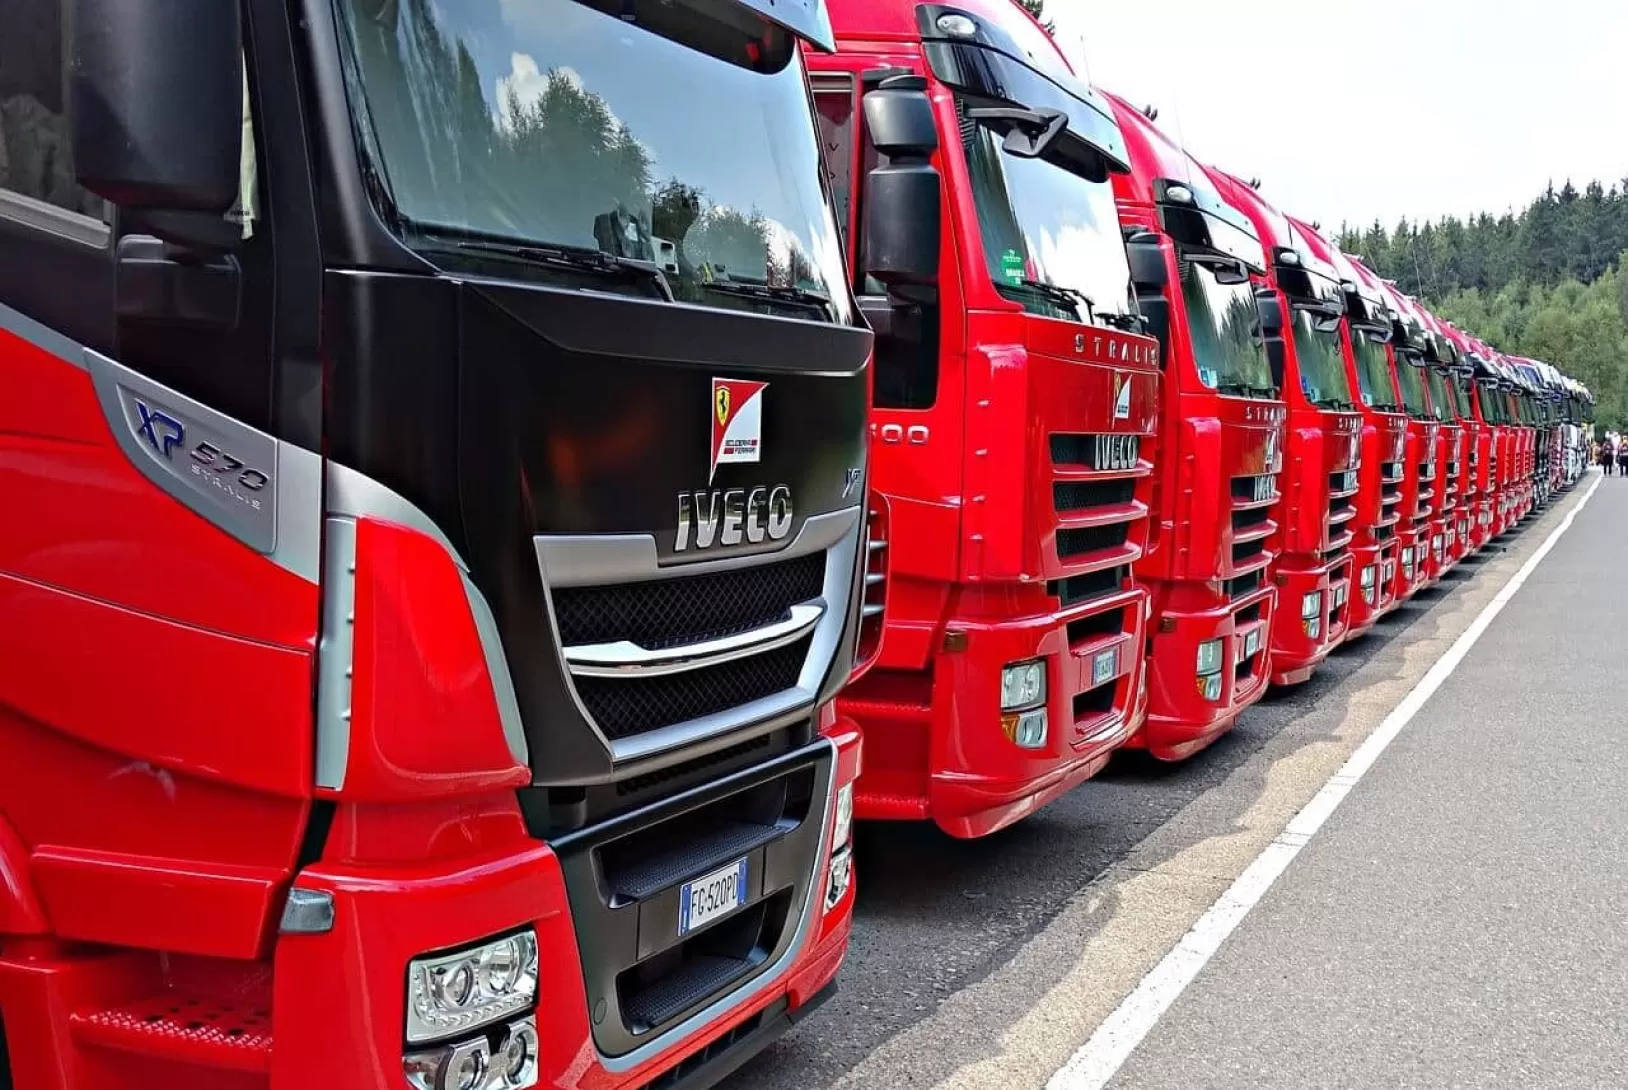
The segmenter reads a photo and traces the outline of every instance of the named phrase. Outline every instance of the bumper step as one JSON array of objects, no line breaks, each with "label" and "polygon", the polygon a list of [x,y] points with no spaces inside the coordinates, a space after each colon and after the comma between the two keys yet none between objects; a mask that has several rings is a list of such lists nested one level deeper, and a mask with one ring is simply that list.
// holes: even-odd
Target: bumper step
[{"label": "bumper step", "polygon": [[270,1012],[256,1005],[176,993],[169,993],[109,1008],[78,1012],[69,1017],[74,1038],[80,1043],[200,1066],[256,1073],[270,1073],[272,1037]]}]

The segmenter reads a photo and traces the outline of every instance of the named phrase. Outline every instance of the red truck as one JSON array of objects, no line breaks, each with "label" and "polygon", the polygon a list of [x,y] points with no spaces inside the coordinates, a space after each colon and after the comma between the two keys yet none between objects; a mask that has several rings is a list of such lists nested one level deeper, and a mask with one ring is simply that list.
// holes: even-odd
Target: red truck
[{"label": "red truck", "polygon": [[1147,114],[1108,94],[1128,146],[1132,172],[1113,177],[1140,312],[1159,341],[1164,370],[1150,544],[1135,572],[1152,594],[1153,622],[1148,646],[1148,720],[1131,743],[1164,760],[1180,760],[1204,748],[1230,728],[1244,708],[1261,699],[1270,678],[1270,636],[1276,599],[1270,576],[1279,529],[1272,516],[1279,503],[1286,410],[1273,375],[1266,344],[1284,336],[1283,313],[1274,294],[1258,294],[1251,278],[1265,275],[1268,262],[1255,227],[1244,213],[1224,200],[1201,166],[1161,132]]},{"label": "red truck", "polygon": [[1047,33],[1010,0],[968,0],[951,8],[897,0],[832,0],[837,52],[809,59],[829,175],[845,222],[854,287],[877,338],[871,437],[873,564],[861,669],[839,704],[863,729],[867,754],[855,804],[861,819],[930,820],[955,837],[980,837],[1012,823],[1094,774],[1139,724],[1144,710],[1143,661],[1148,595],[1130,576],[1147,544],[1160,378],[1158,345],[1140,331],[1110,178],[1128,170],[1123,138],[1107,104],[1072,74]]},{"label": "red truck", "polygon": [[1480,546],[1474,530],[1481,494],[1479,447],[1481,426],[1474,415],[1470,385],[1473,369],[1454,330],[1443,320],[1426,310],[1426,317],[1436,337],[1436,375],[1433,379],[1433,390],[1438,386],[1458,428],[1458,439],[1449,463],[1449,474],[1456,482],[1454,493],[1456,507],[1449,528],[1448,557],[1454,564],[1477,551]]},{"label": "red truck", "polygon": [[1399,530],[1405,485],[1407,420],[1396,386],[1386,347],[1394,329],[1387,301],[1370,281],[1362,277],[1347,256],[1331,244],[1314,226],[1290,216],[1290,222],[1310,253],[1333,268],[1346,306],[1341,345],[1350,388],[1356,391],[1361,417],[1361,454],[1352,551],[1358,584],[1350,605],[1347,640],[1367,632],[1396,606],[1396,581],[1400,552]]},{"label": "red truck", "polygon": [[1383,299],[1392,323],[1392,334],[1386,349],[1401,408],[1407,419],[1401,516],[1396,529],[1399,546],[1396,596],[1399,601],[1408,601],[1430,580],[1429,556],[1437,493],[1435,456],[1438,425],[1431,414],[1420,362],[1424,348],[1424,331],[1416,312],[1408,308],[1400,295],[1357,259],[1351,261],[1358,277]]},{"label": "red truck", "polygon": [[[42,126],[7,140],[50,139],[61,177],[11,173],[0,208],[0,509],[29,515],[0,521],[0,1084],[19,1090],[252,1087],[447,1090],[710,1086],[829,996],[852,929],[851,786],[859,771],[859,732],[833,710],[859,636],[870,344],[845,279],[798,42],[832,43],[821,4],[741,0],[496,4],[394,0],[6,0],[0,38],[40,33]],[[675,85],[707,104],[675,107]]]},{"label": "red truck", "polygon": [[1250,216],[1268,259],[1268,272],[1256,282],[1279,301],[1286,314],[1286,333],[1267,342],[1275,382],[1288,406],[1279,503],[1272,515],[1279,528],[1271,580],[1277,590],[1278,606],[1271,630],[1271,681],[1280,686],[1304,683],[1345,635],[1351,613],[1349,602],[1357,583],[1352,554],[1362,458],[1362,417],[1350,386],[1341,335],[1345,303],[1335,268],[1315,254],[1286,216],[1263,199],[1255,185],[1211,167],[1208,173],[1224,200]]},{"label": "red truck", "polygon": [[1446,375],[1456,363],[1456,349],[1441,332],[1437,322],[1418,300],[1404,295],[1404,301],[1413,311],[1423,328],[1423,351],[1421,355],[1421,369],[1431,414],[1438,424],[1434,459],[1437,469],[1437,500],[1431,526],[1430,570],[1432,582],[1439,581],[1459,560],[1459,523],[1463,479],[1464,431]]}]

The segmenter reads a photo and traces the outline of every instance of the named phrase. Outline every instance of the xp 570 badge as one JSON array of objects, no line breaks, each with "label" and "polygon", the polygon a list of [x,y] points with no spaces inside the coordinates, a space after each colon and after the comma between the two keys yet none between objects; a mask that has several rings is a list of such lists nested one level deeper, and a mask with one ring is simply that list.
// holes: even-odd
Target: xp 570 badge
[{"label": "xp 570 badge", "polygon": [[714,378],[712,382],[712,420],[711,461],[708,482],[712,481],[720,464],[760,463],[762,448],[762,414],[763,394],[768,383],[756,381]]}]

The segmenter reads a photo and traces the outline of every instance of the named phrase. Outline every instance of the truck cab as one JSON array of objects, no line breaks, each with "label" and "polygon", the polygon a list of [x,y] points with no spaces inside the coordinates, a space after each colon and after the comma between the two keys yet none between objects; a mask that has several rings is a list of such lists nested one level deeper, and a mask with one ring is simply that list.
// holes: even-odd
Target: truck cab
[{"label": "truck cab", "polygon": [[834,710],[859,638],[871,336],[847,286],[799,45],[832,46],[823,4],[748,0],[528,0],[41,0],[0,6],[0,39],[41,33],[42,97],[66,112],[5,142],[47,137],[63,184],[0,195],[0,508],[31,514],[0,522],[0,614],[9,619],[0,688],[0,1085],[82,1090],[157,1086],[457,1090],[710,1085],[831,995],[852,927],[851,800],[860,733]]},{"label": "truck cab", "polygon": [[1274,379],[1287,406],[1279,505],[1272,512],[1278,527],[1277,556],[1271,572],[1279,603],[1272,625],[1272,684],[1282,686],[1303,683],[1345,636],[1351,615],[1349,603],[1357,584],[1352,554],[1362,460],[1361,414],[1347,373],[1341,331],[1346,305],[1335,268],[1316,255],[1287,217],[1263,198],[1255,185],[1212,167],[1208,173],[1224,199],[1250,216],[1267,256],[1268,271],[1256,284],[1276,297],[1284,312],[1285,333],[1266,341]]},{"label": "truck cab", "polygon": [[1159,340],[1164,382],[1159,425],[1159,462],[1150,545],[1136,575],[1152,594],[1153,620],[1148,657],[1149,712],[1144,728],[1130,743],[1163,760],[1180,760],[1203,749],[1232,727],[1242,710],[1262,697],[1271,675],[1271,632],[1277,600],[1269,573],[1276,556],[1286,410],[1266,347],[1285,333],[1283,313],[1275,294],[1256,289],[1254,279],[1266,276],[1268,259],[1251,219],[1223,198],[1200,164],[1167,137],[1144,111],[1108,94],[1126,140],[1133,171],[1113,176],[1115,192],[1127,236],[1138,308]]},{"label": "truck cab", "polygon": [[930,820],[955,837],[982,837],[1017,821],[1097,772],[1142,722],[1148,593],[1131,577],[1148,544],[1161,379],[1159,344],[1141,331],[1110,178],[1128,171],[1124,138],[1107,103],[1073,74],[1042,27],[1010,0],[922,3],[911,0],[837,0],[831,4],[838,50],[809,60],[828,169],[846,223],[846,256],[862,310],[878,334],[871,432],[871,565],[860,670],[839,705],[866,733],[866,760],[855,803],[861,819]]},{"label": "truck cab", "polygon": [[1414,298],[1408,300],[1424,327],[1423,374],[1431,412],[1438,424],[1435,459],[1438,467],[1438,501],[1432,522],[1431,551],[1432,581],[1440,580],[1460,559],[1460,525],[1465,455],[1465,432],[1449,378],[1457,364],[1457,349],[1442,332],[1436,319]]},{"label": "truck cab", "polygon": [[1397,533],[1402,518],[1407,424],[1386,348],[1394,330],[1389,304],[1375,286],[1360,275],[1350,259],[1311,225],[1290,216],[1290,222],[1311,253],[1334,269],[1346,307],[1341,343],[1349,387],[1355,392],[1361,416],[1361,453],[1352,550],[1357,583],[1347,630],[1347,640],[1369,631],[1378,620],[1395,608],[1400,545]]},{"label": "truck cab", "polygon": [[1484,487],[1481,449],[1483,426],[1475,415],[1472,390],[1473,366],[1467,355],[1465,342],[1447,322],[1434,315],[1428,315],[1438,337],[1442,362],[1439,366],[1441,383],[1460,431],[1456,470],[1458,486],[1456,490],[1457,508],[1453,522],[1454,544],[1450,552],[1455,562],[1475,553],[1481,546],[1476,529]]}]

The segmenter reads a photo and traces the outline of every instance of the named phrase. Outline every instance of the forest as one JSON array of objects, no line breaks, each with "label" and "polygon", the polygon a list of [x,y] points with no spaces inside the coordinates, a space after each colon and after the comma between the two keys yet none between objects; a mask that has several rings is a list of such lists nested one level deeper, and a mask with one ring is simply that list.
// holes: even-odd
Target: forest
[{"label": "forest", "polygon": [[1365,230],[1346,227],[1339,232],[1340,245],[1428,304],[1431,310],[1507,352],[1545,360],[1588,385],[1599,401],[1597,421],[1602,427],[1628,431],[1628,278],[1621,274],[1622,257],[1628,249],[1628,181],[1616,184],[1589,183],[1580,191],[1568,180],[1558,190],[1551,184],[1522,210],[1419,223],[1401,222],[1389,230],[1377,222]]}]

